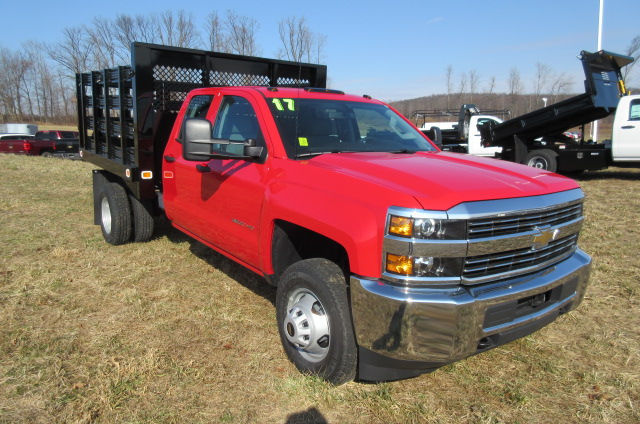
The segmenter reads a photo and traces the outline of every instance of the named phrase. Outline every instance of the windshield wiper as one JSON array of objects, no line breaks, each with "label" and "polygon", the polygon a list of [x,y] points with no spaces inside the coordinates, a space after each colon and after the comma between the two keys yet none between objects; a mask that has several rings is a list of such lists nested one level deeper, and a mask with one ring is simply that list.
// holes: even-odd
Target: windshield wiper
[{"label": "windshield wiper", "polygon": [[417,152],[417,150],[403,149],[399,150],[391,151],[388,153],[397,154],[413,154]]},{"label": "windshield wiper", "polygon": [[308,157],[316,156],[321,155],[327,154],[346,153],[358,153],[361,151],[356,151],[336,150],[332,150],[334,151],[329,151],[309,152],[305,152],[296,154],[295,158]]}]

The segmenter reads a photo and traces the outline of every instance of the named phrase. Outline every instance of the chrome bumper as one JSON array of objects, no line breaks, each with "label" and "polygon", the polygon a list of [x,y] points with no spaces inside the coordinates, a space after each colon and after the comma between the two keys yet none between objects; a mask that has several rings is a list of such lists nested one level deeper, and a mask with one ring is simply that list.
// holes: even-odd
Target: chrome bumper
[{"label": "chrome bumper", "polygon": [[412,287],[393,285],[381,280],[371,280],[352,276],[350,284],[353,317],[357,341],[360,347],[394,360],[417,361],[430,366],[438,366],[458,360],[530,333],[552,321],[560,314],[576,308],[583,298],[590,274],[591,258],[578,248],[575,253],[567,259],[551,267],[533,274],[493,283],[488,283],[477,286],[461,286],[446,288]]}]

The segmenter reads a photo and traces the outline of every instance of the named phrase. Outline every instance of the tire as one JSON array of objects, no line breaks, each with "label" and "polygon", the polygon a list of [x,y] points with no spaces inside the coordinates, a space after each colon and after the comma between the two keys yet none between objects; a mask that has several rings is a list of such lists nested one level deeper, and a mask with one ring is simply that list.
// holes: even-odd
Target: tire
[{"label": "tire", "polygon": [[350,311],[344,274],[336,264],[323,258],[314,258],[300,261],[290,266],[284,273],[278,284],[276,300],[276,308],[278,327],[284,350],[289,358],[301,372],[316,375],[335,385],[343,384],[355,378],[357,367],[357,352]]},{"label": "tire", "polygon": [[126,243],[130,240],[132,227],[131,220],[131,209],[126,191],[119,183],[108,182],[104,185],[99,197],[100,219],[100,224],[104,239],[109,243],[113,245],[118,245]]},{"label": "tire", "polygon": [[531,151],[526,155],[525,164],[531,167],[542,169],[552,172],[557,172],[557,163],[556,154],[552,150],[546,149],[540,149]]},{"label": "tire", "polygon": [[132,212],[133,228],[132,241],[137,242],[146,242],[150,240],[153,234],[154,226],[154,221],[153,217],[142,203],[141,201],[131,194],[129,194],[129,200]]},{"label": "tire", "polygon": [[53,157],[53,154],[50,152],[46,151],[41,154],[42,157]]}]

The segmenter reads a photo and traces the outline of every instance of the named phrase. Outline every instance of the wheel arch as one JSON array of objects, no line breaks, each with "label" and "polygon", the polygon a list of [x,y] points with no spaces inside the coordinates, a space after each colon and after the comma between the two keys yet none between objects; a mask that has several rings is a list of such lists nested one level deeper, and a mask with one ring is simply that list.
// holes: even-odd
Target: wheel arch
[{"label": "wheel arch", "polygon": [[273,270],[273,282],[277,282],[285,270],[294,263],[305,259],[322,258],[329,260],[337,264],[342,270],[347,281],[350,270],[350,261],[347,249],[343,244],[323,234],[300,225],[282,219],[278,219],[273,222],[273,230],[271,240],[271,263]]}]

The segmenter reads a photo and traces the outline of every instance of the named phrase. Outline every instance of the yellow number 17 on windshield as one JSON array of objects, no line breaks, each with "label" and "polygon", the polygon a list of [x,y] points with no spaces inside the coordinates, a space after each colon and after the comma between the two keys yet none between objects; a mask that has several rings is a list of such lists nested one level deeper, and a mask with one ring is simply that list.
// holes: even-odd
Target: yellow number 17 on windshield
[{"label": "yellow number 17 on windshield", "polygon": [[274,98],[272,101],[278,111],[284,111],[285,109],[283,106],[283,101],[289,111],[295,111],[295,103],[293,99],[285,99]]}]

